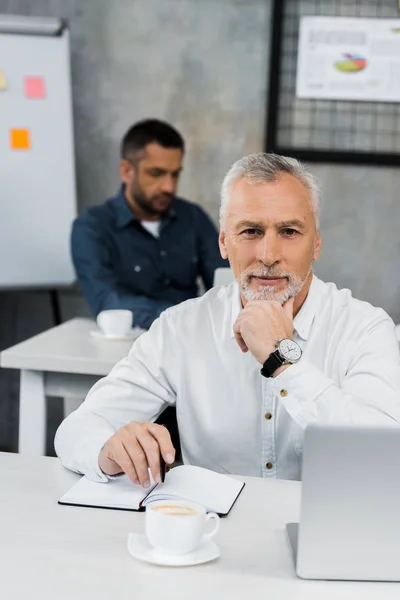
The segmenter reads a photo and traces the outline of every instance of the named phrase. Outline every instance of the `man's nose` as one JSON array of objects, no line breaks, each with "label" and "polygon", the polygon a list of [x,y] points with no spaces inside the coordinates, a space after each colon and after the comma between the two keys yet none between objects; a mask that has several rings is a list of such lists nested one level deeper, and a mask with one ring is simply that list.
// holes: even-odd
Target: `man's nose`
[{"label": "man's nose", "polygon": [[263,238],[259,241],[257,249],[257,259],[265,265],[267,266],[271,266],[280,261],[280,245],[278,237],[273,233],[266,233]]},{"label": "man's nose", "polygon": [[171,175],[166,175],[163,179],[162,191],[165,193],[174,193],[176,189],[177,183],[173,176]]}]

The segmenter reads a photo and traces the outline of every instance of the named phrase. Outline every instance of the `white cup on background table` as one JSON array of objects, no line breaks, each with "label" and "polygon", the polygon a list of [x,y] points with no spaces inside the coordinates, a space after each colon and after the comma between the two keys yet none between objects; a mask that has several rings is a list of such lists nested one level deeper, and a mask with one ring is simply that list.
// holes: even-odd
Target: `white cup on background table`
[{"label": "white cup on background table", "polygon": [[128,334],[132,327],[133,319],[133,311],[121,309],[113,309],[111,310],[104,310],[99,313],[96,320],[99,327],[106,337],[123,337]]}]

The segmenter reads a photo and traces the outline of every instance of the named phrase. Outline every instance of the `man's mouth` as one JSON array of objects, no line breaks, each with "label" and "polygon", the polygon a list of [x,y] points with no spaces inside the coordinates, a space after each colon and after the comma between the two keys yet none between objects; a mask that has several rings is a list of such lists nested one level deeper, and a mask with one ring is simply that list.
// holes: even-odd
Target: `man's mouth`
[{"label": "man's mouth", "polygon": [[163,202],[168,202],[172,201],[173,197],[172,195],[166,194],[161,194],[157,196],[156,195],[156,199]]},{"label": "man's mouth", "polygon": [[269,276],[259,276],[253,275],[251,278],[255,280],[259,285],[270,286],[274,286],[279,285],[280,282],[285,279],[285,277]]}]

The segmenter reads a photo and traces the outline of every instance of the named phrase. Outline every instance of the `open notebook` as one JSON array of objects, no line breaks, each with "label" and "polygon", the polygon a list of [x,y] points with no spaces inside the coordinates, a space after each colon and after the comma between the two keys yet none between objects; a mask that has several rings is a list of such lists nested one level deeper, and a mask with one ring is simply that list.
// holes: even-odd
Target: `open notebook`
[{"label": "open notebook", "polygon": [[112,479],[107,483],[99,483],[91,481],[84,476],[59,500],[59,504],[106,508],[125,510],[140,510],[153,501],[174,499],[179,500],[185,500],[202,505],[209,511],[216,512],[221,515],[227,515],[241,492],[245,484],[228,476],[219,474],[203,468],[187,465],[183,465],[172,469],[167,473],[163,484],[155,484],[149,489],[144,490],[141,486],[135,485],[125,476]]}]

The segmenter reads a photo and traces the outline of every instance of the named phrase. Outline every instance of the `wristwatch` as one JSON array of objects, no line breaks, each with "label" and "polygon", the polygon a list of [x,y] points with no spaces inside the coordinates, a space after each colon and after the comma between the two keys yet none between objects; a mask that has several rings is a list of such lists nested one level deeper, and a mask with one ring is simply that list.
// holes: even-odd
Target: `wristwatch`
[{"label": "wristwatch", "polygon": [[293,339],[285,338],[276,343],[276,350],[270,354],[270,355],[264,363],[261,369],[261,374],[266,378],[272,377],[274,372],[283,365],[297,363],[300,359],[302,355],[302,351],[299,345]]}]

